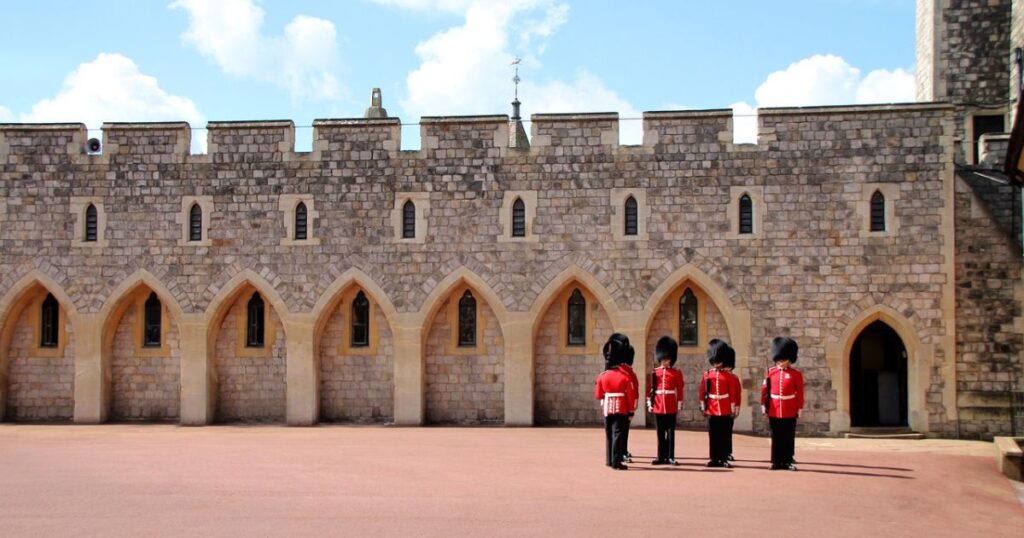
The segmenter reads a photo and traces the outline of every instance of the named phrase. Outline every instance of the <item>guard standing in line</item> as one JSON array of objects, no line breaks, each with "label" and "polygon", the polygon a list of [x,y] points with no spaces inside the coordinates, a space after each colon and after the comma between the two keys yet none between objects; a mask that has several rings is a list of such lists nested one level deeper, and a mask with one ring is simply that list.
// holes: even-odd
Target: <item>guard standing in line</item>
[{"label": "guard standing in line", "polygon": [[682,372],[674,367],[677,361],[678,347],[676,340],[669,336],[663,336],[657,341],[655,349],[655,364],[659,365],[652,372],[647,402],[648,411],[654,415],[657,429],[658,450],[657,459],[652,461],[652,465],[677,464],[674,456],[675,450],[675,433],[677,414],[683,397],[684,379]]},{"label": "guard standing in line", "polygon": [[703,373],[698,396],[700,408],[708,418],[709,456],[708,467],[733,467],[729,462],[731,452],[731,439],[733,423],[740,410],[742,393],[739,378],[726,369],[735,367],[735,350],[722,340],[714,339],[708,343],[707,357],[713,368]]},{"label": "guard standing in line", "polygon": [[776,366],[769,368],[761,390],[761,402],[762,410],[769,418],[772,439],[771,452],[771,470],[797,470],[794,461],[795,432],[797,420],[801,413],[804,403],[804,382],[801,372],[790,366],[797,361],[798,346],[795,340],[788,337],[775,337],[771,343],[771,356]]},{"label": "guard standing in line", "polygon": [[[628,415],[629,424],[631,423],[638,405],[639,385],[637,376],[632,367],[635,355],[635,350],[629,342],[628,337],[621,335],[629,349],[624,354],[619,367],[630,379],[635,398],[631,405],[631,410]],[[623,450],[624,463],[632,463],[632,456],[628,449],[629,432],[628,426],[624,433]]]},{"label": "guard standing in line", "polygon": [[615,332],[603,346],[603,354],[605,361],[605,371],[600,374],[595,383],[595,399],[600,400],[605,421],[606,445],[606,465],[617,470],[624,470],[628,467],[623,464],[625,445],[624,433],[629,429],[629,414],[633,412],[637,396],[629,376],[618,367],[633,350],[625,336]]}]

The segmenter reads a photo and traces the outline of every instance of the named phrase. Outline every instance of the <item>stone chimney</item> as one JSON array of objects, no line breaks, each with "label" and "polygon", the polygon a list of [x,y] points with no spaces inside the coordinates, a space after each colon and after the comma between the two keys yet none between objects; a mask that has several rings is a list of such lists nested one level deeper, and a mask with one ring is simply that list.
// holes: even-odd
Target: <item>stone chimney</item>
[{"label": "stone chimney", "polygon": [[381,90],[378,88],[373,88],[371,94],[371,102],[370,107],[366,109],[364,116],[367,119],[388,118],[387,111],[382,106]]},{"label": "stone chimney", "polygon": [[529,141],[520,116],[520,101],[516,97],[512,102],[513,111],[509,123],[509,147],[514,148],[521,148],[528,149],[530,145]]}]

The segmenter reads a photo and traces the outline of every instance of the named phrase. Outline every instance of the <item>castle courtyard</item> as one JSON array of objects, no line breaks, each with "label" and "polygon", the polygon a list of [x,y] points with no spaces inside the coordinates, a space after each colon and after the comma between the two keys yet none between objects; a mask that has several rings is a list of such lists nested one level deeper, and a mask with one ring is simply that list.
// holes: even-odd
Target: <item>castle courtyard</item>
[{"label": "castle courtyard", "polygon": [[[218,426],[193,428],[156,424],[57,426],[2,424],[0,428],[0,536],[311,536],[445,536],[474,534],[484,536],[729,535],[789,536],[1018,536],[1024,525],[1023,490],[997,472],[990,443],[947,440],[893,441],[822,438],[797,439],[798,473],[767,471],[768,438],[736,435],[734,469],[705,469],[706,434],[681,430],[677,439],[678,467],[651,467],[655,443],[653,430],[635,430],[629,441],[637,462],[626,472],[614,472],[602,466],[603,432],[596,428],[466,428]],[[628,509],[615,511],[615,498],[627,500]]]}]

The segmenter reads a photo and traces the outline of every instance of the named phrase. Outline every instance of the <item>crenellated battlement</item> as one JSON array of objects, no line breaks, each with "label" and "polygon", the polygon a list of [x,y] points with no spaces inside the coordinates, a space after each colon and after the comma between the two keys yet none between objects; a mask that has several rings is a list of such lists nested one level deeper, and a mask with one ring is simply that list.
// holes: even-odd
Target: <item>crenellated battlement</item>
[{"label": "crenellated battlement", "polygon": [[[45,155],[48,163],[134,162],[145,156],[148,162],[241,163],[303,161],[360,161],[402,158],[497,158],[509,154],[509,117],[505,115],[427,117],[420,119],[421,145],[419,151],[401,151],[401,121],[397,118],[316,119],[313,123],[313,152],[295,152],[295,124],[290,120],[209,122],[206,127],[207,155],[190,155],[192,130],[186,122],[106,123],[102,126],[103,150],[86,158],[88,134],[83,124],[0,124],[0,158],[11,164],[36,163]],[[953,112],[953,106],[939,103],[760,109],[756,149],[785,151],[801,148],[828,148],[844,144],[864,144],[858,139],[875,139],[871,144],[885,143],[894,137],[929,136],[943,128],[939,117]],[[643,143],[630,152],[662,154],[712,154],[734,151],[748,151],[755,146],[733,144],[734,120],[731,109],[680,111],[653,111],[643,113]],[[600,153],[614,155],[625,149],[619,143],[620,123],[618,113],[571,113],[563,114],[534,114],[531,118],[530,149],[516,151],[526,155],[586,156]],[[874,121],[883,118],[910,117],[918,118],[913,122]],[[842,130],[842,136],[828,135]]]},{"label": "crenellated battlement", "polygon": [[184,155],[188,155],[191,141],[191,129],[187,122],[160,122],[156,123],[103,123],[103,153],[118,161],[130,161],[145,158],[151,163],[156,156],[155,163],[166,164],[181,161]]}]

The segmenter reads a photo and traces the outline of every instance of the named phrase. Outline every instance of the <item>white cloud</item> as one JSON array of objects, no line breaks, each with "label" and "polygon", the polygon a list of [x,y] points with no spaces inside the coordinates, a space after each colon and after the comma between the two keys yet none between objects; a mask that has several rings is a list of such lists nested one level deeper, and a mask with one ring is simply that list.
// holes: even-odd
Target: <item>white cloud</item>
[{"label": "white cloud", "polygon": [[286,25],[281,36],[268,36],[263,34],[264,11],[251,0],[220,0],[213,2],[202,0],[176,0],[169,7],[184,9],[189,15],[189,26],[182,35],[183,41],[194,46],[202,55],[211,59],[227,73],[236,76],[249,78],[277,85],[288,90],[294,98],[334,99],[341,90],[334,72],[338,63],[338,46],[336,29],[333,23],[323,19],[302,15],[297,16]]},{"label": "white cloud", "polygon": [[[758,107],[818,106],[857,104],[913,102],[917,98],[913,70],[875,70],[862,77],[861,70],[851,65],[842,58],[834,55],[815,55],[789,65],[786,69],[771,73],[755,92],[755,99]],[[734,112],[734,142],[739,143],[756,143],[757,133],[757,109],[745,102],[731,104]]]},{"label": "white cloud", "polygon": [[7,108],[3,106],[0,106],[0,122],[8,122],[13,121],[14,117],[13,113]]},{"label": "white cloud", "polygon": [[771,73],[755,92],[755,99],[760,107],[808,106],[875,103],[884,102],[912,102],[915,98],[914,75],[899,68],[893,71],[877,70],[862,78],[860,70],[846,62],[843,58],[833,55],[815,55],[794,63],[783,70]]},{"label": "white cloud", "polygon": [[[91,129],[98,129],[105,122],[186,121],[193,127],[205,127],[206,120],[190,99],[169,94],[160,87],[156,78],[142,73],[131,59],[119,54],[102,53],[94,60],[80,65],[65,78],[63,86],[55,97],[37,102],[28,113],[21,114],[20,119],[24,122],[83,122]],[[193,138],[193,147],[201,151],[205,150],[205,136]]]},{"label": "white cloud", "polygon": [[[568,20],[568,5],[554,0],[508,0],[501,2],[482,0],[373,0],[378,3],[407,9],[446,12],[464,17],[463,24],[447,29],[418,44],[415,51],[422,63],[407,76],[407,94],[401,103],[404,113],[417,117],[431,115],[502,113],[510,110],[512,69],[510,64],[517,55],[523,57],[522,72],[539,69],[545,45],[544,40]],[[520,88],[524,118],[533,112],[577,112],[618,111],[621,118],[639,118],[639,114],[631,104],[606,86],[601,79],[582,69],[573,80],[525,81]],[[642,122],[626,120],[620,124],[621,138],[625,143],[641,143]]]},{"label": "white cloud", "polygon": [[892,71],[884,70],[876,70],[869,73],[861,82],[858,87],[855,99],[857,103],[884,103],[911,102],[916,100],[915,74],[898,68]]},{"label": "white cloud", "polygon": [[599,78],[586,71],[580,71],[572,82],[554,81],[539,85],[530,83],[523,84],[520,92],[525,102],[530,104],[529,112],[544,113],[575,112],[619,112],[620,141],[625,144],[642,144],[642,127],[641,112],[637,110],[628,102],[612,90],[607,88]]}]

